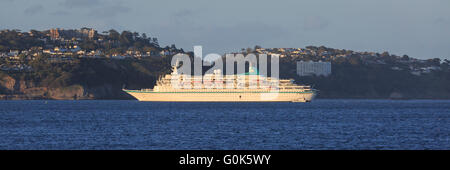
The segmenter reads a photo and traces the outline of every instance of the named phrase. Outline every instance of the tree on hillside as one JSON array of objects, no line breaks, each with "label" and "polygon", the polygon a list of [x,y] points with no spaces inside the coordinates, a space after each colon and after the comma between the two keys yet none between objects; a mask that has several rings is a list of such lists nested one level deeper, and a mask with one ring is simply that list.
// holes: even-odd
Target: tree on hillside
[{"label": "tree on hillside", "polygon": [[112,29],[110,30],[109,31],[109,39],[114,40],[119,40],[120,36],[120,35],[116,30]]}]

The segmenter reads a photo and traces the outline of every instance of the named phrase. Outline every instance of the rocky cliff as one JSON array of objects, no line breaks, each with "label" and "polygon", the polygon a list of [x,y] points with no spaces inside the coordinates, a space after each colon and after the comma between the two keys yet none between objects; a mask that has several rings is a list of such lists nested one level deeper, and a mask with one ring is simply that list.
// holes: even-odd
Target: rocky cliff
[{"label": "rocky cliff", "polygon": [[47,87],[37,86],[35,82],[23,80],[17,80],[10,76],[5,76],[0,79],[0,100],[9,100],[32,99],[44,99],[67,100],[73,100],[96,99],[132,99],[132,97],[125,93],[121,91],[121,88],[117,86],[115,87],[110,84],[106,84],[102,86],[90,87],[79,85],[72,85],[65,87]]},{"label": "rocky cliff", "polygon": [[83,100],[84,99],[133,99],[133,97],[122,91],[123,86],[130,89],[150,88],[153,86],[158,76],[170,72],[170,65],[162,58],[160,59],[122,60],[108,60],[82,59],[67,63],[53,63],[34,61],[28,64],[33,66],[34,70],[29,72],[24,72],[0,71],[0,100],[27,99]]}]

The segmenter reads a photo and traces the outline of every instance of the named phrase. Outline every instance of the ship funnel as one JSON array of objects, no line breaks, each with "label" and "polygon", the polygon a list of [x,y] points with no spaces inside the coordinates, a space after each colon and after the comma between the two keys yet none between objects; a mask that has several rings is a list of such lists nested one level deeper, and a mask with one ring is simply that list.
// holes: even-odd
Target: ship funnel
[{"label": "ship funnel", "polygon": [[179,61],[177,58],[175,66],[173,66],[173,69],[171,70],[173,70],[172,74],[178,74],[177,69],[179,65]]}]

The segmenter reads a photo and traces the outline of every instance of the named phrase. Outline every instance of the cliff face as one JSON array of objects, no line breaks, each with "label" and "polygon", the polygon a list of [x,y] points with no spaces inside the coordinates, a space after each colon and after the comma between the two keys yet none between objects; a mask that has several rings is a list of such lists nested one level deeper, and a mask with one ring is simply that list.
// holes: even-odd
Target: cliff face
[{"label": "cliff face", "polygon": [[16,83],[15,79],[9,76],[4,76],[0,78],[0,88],[2,88],[2,90],[6,92],[9,91],[16,91],[14,90],[18,89],[17,85],[20,85]]},{"label": "cliff face", "polygon": [[32,66],[33,71],[4,71],[0,70],[0,100],[27,99],[44,99],[67,100],[100,99],[135,99],[121,90],[124,87],[131,89],[151,88],[155,83],[158,76],[165,74],[170,70],[169,60],[165,58],[146,58],[139,60],[132,59],[128,60],[78,59],[71,62],[54,63],[41,60],[29,61],[28,65]]},{"label": "cliff face", "polygon": [[90,88],[79,85],[70,85],[72,86],[53,88],[36,86],[36,83],[29,81],[21,80],[17,80],[9,76],[5,76],[0,79],[0,100],[9,100],[32,99],[44,99],[67,100],[73,100],[96,99],[132,99],[132,97],[121,91],[121,87],[115,87],[112,85],[108,84],[101,86],[92,87]]}]

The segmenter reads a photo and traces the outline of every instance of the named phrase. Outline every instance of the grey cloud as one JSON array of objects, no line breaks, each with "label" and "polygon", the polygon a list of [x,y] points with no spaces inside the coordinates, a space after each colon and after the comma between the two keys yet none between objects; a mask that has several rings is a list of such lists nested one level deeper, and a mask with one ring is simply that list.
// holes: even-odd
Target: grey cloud
[{"label": "grey cloud", "polygon": [[449,25],[450,24],[450,20],[442,17],[438,17],[440,18],[435,19],[434,23],[440,25]]},{"label": "grey cloud", "polygon": [[91,7],[96,6],[101,4],[99,0],[66,0],[63,2],[59,4],[68,8],[80,8]]},{"label": "grey cloud", "polygon": [[37,5],[33,5],[29,7],[24,10],[24,13],[30,15],[36,14],[41,12],[44,11],[44,7],[42,5],[38,4]]},{"label": "grey cloud", "polygon": [[[157,31],[165,33],[161,37],[165,39],[172,40],[176,39],[176,45],[182,47],[185,49],[191,49],[193,45],[202,45],[206,48],[203,49],[205,54],[210,53],[222,53],[235,51],[245,47],[252,47],[255,45],[261,45],[265,47],[274,46],[281,41],[287,40],[291,36],[287,30],[275,25],[271,25],[254,21],[256,22],[242,22],[231,25],[185,25],[181,26],[177,25],[159,27]],[[162,41],[162,43],[172,43]]]},{"label": "grey cloud", "polygon": [[172,16],[175,17],[184,17],[193,15],[195,12],[191,10],[185,9],[180,11],[179,11],[173,14]]},{"label": "grey cloud", "polygon": [[48,14],[55,16],[65,16],[70,15],[70,13],[66,11],[64,11],[58,10],[60,11],[55,11]]},{"label": "grey cloud", "polygon": [[89,13],[90,16],[93,16],[101,18],[105,18],[114,17],[118,15],[127,13],[131,11],[131,9],[127,7],[120,5],[113,5],[111,6],[105,6],[91,10]]},{"label": "grey cloud", "polygon": [[308,31],[313,30],[321,30],[329,26],[329,21],[321,17],[315,16],[308,16],[310,17],[306,17],[304,21],[304,25],[303,26],[304,30]]},{"label": "grey cloud", "polygon": [[[86,24],[88,24],[87,26],[98,29],[99,31],[102,30],[104,31],[112,29],[119,30],[117,31],[124,30],[129,30],[130,28],[125,26],[114,20],[114,18],[110,19],[109,19],[100,18],[95,21]],[[133,31],[135,31],[134,29]]]},{"label": "grey cloud", "polygon": [[191,24],[195,23],[196,19],[195,15],[198,13],[195,11],[190,10],[186,9],[184,9],[179,11],[178,11],[170,15],[170,21],[178,25],[182,24],[186,24],[187,23]]}]

